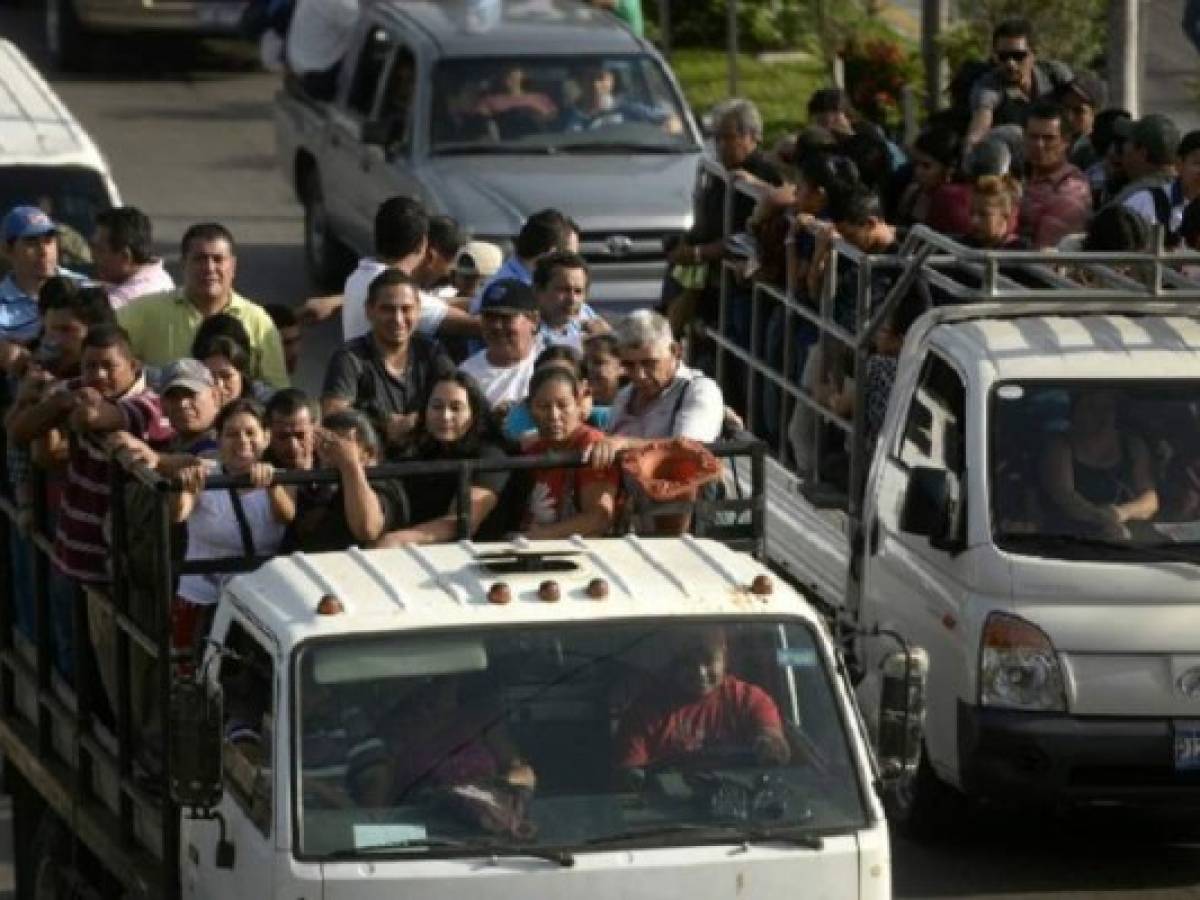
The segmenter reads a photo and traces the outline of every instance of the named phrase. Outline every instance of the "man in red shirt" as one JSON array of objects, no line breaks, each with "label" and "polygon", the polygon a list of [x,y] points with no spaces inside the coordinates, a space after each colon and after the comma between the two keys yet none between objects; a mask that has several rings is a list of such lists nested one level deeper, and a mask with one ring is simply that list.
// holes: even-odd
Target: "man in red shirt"
[{"label": "man in red shirt", "polygon": [[713,751],[728,750],[752,752],[761,765],[784,765],[791,756],[778,707],[767,692],[726,672],[728,652],[725,634],[720,628],[706,628],[683,637],[666,670],[662,688],[656,685],[652,695],[641,698],[620,723],[617,736],[617,764],[624,769],[647,767]]},{"label": "man in red shirt", "polygon": [[1067,235],[1085,231],[1092,211],[1090,183],[1080,170],[1067,161],[1069,146],[1064,129],[1062,108],[1052,103],[1037,103],[1030,108],[1025,127],[1025,150],[1029,173],[1020,210],[1019,225],[1022,236],[1037,250],[1054,247]]}]

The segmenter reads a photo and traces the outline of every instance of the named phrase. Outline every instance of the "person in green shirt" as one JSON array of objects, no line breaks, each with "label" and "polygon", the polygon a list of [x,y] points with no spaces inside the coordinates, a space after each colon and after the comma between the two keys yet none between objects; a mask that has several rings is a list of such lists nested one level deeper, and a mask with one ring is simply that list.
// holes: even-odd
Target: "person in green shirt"
[{"label": "person in green shirt", "polygon": [[172,291],[147,295],[118,310],[118,322],[129,335],[135,355],[149,366],[162,367],[190,355],[194,337],[203,320],[222,312],[239,319],[244,326],[250,341],[251,360],[249,373],[253,379],[264,381],[276,389],[289,386],[280,335],[271,318],[263,307],[238,295],[232,288],[236,271],[236,247],[232,234],[219,223],[201,223],[190,227],[182,239],[183,285]]},{"label": "person in green shirt", "polygon": [[644,25],[641,0],[589,0],[594,7],[606,10],[623,20],[636,35],[640,37],[644,36]]}]

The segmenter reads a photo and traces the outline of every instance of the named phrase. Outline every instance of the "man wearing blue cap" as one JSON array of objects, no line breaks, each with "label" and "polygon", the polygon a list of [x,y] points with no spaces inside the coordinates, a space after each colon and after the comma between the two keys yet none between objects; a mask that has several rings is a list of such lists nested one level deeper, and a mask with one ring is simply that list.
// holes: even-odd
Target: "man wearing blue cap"
[{"label": "man wearing blue cap", "polygon": [[48,215],[36,206],[18,206],[9,211],[0,226],[11,271],[0,284],[0,340],[25,344],[34,340],[39,335],[38,295],[45,282],[55,276],[80,277],[58,266],[58,226]]},{"label": "man wearing blue cap", "polygon": [[485,288],[481,297],[481,321],[485,348],[464,361],[459,368],[476,379],[494,412],[502,416],[508,407],[525,399],[535,360],[540,349],[538,308],[532,288],[520,280],[510,278],[494,281]]}]

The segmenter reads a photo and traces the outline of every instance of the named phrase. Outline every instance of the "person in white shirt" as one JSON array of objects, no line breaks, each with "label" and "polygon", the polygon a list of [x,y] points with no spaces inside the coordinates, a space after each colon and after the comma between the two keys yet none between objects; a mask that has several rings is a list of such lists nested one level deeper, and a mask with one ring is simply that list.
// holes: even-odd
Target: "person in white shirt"
[{"label": "person in white shirt", "polygon": [[338,71],[342,60],[350,48],[359,15],[359,0],[298,0],[291,21],[286,39],[285,54],[288,68],[299,77],[306,91],[319,99],[331,99],[336,92]]},{"label": "person in white shirt", "polygon": [[609,330],[609,326],[586,302],[590,281],[590,274],[586,261],[579,254],[559,251],[542,257],[535,266],[533,281],[534,292],[540,317],[539,336],[545,346],[566,345],[582,353],[584,338]]},{"label": "person in white shirt", "polygon": [[542,347],[538,337],[539,317],[533,292],[529,286],[516,279],[504,279],[490,283],[483,292],[481,306],[482,328],[485,347],[462,363],[459,369],[475,378],[494,413],[501,417],[511,405],[525,399],[537,356]]},{"label": "person in white shirt", "polygon": [[682,363],[680,345],[675,340],[669,323],[663,316],[648,310],[637,310],[621,321],[615,331],[619,354],[629,382],[617,395],[611,409],[608,439],[591,447],[590,460],[592,465],[601,468],[613,464],[619,452],[638,447],[652,440],[676,437],[711,443],[720,437],[725,418],[723,395],[716,381]]}]

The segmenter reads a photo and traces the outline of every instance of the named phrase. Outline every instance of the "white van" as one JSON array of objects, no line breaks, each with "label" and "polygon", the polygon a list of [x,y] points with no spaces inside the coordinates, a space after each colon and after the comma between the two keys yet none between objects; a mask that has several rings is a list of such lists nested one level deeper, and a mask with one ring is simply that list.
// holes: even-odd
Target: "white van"
[{"label": "white van", "polygon": [[100,150],[34,66],[12,42],[0,39],[0,148],[0,210],[6,211],[21,203],[40,206],[56,220],[85,238],[91,234],[95,213],[120,204],[119,193]]}]

